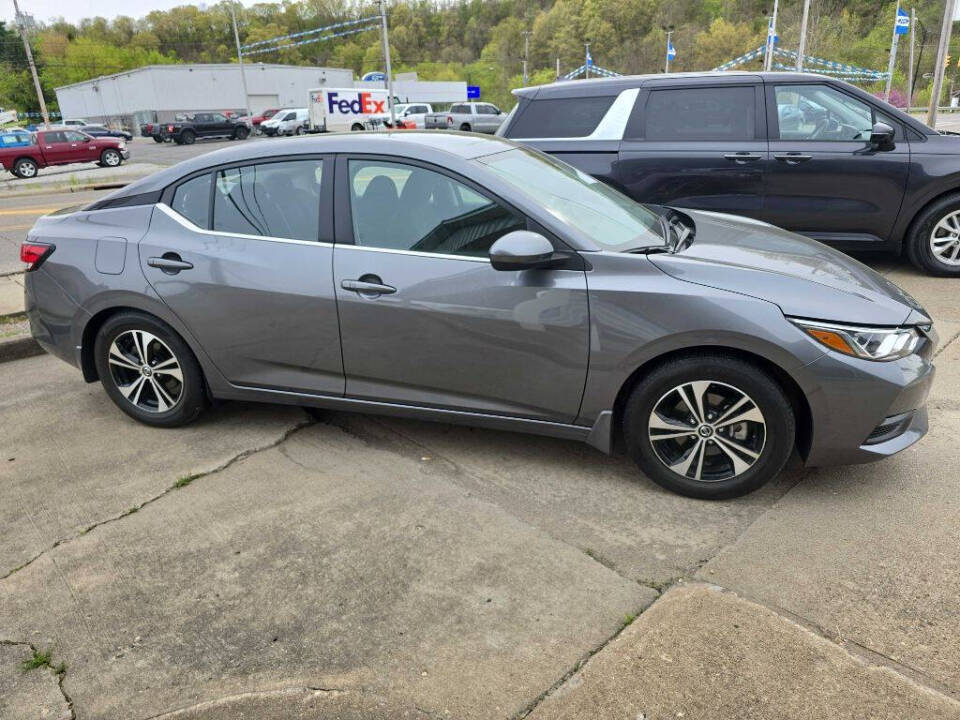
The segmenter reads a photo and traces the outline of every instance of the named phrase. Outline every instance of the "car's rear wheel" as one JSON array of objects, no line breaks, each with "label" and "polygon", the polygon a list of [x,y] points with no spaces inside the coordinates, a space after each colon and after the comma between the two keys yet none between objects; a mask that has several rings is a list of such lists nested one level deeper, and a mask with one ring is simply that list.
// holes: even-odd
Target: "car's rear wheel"
[{"label": "car's rear wheel", "polygon": [[466,132],[470,132],[471,131],[471,127],[468,123],[464,123],[462,124],[461,124],[459,129],[462,131]]},{"label": "car's rear wheel", "polygon": [[930,274],[942,276],[960,276],[960,194],[953,194],[936,201],[916,218],[906,240],[906,253],[911,262],[920,269]]},{"label": "car's rear wheel", "polygon": [[244,127],[239,127],[235,132],[234,137],[239,140],[244,140],[248,137],[249,133],[248,129]]},{"label": "car's rear wheel", "polygon": [[298,126],[295,130],[295,134],[299,136],[303,134],[304,130],[303,126]]},{"label": "car's rear wheel", "polygon": [[184,130],[181,134],[180,139],[180,143],[190,145],[194,143],[196,139],[196,136],[194,132],[190,130]]},{"label": "car's rear wheel", "polygon": [[119,151],[108,148],[101,153],[100,160],[100,164],[105,167],[118,167],[122,162],[122,157]]},{"label": "car's rear wheel", "polygon": [[704,353],[681,358],[659,366],[641,380],[628,400],[623,417],[625,439],[630,453],[645,474],[662,487],[686,496],[707,499],[733,498],[751,492],[777,476],[790,456],[794,445],[795,421],[791,405],[778,383],[759,366],[732,356],[716,353]]},{"label": "car's rear wheel", "polygon": [[25,179],[35,177],[37,174],[39,169],[37,163],[31,159],[27,158],[22,158],[15,163],[12,172],[18,177]]},{"label": "car's rear wheel", "polygon": [[351,131],[360,131],[364,130],[364,128],[362,124],[356,123],[351,126]]},{"label": "car's rear wheel", "polygon": [[198,363],[188,346],[168,325],[149,315],[132,311],[118,314],[108,319],[97,333],[94,350],[97,371],[107,394],[122,411],[140,422],[159,427],[177,427],[193,421],[206,406],[202,372]]},{"label": "car's rear wheel", "polygon": [[161,136],[157,135],[153,135],[152,137],[155,142],[159,144],[164,142],[163,138]]}]

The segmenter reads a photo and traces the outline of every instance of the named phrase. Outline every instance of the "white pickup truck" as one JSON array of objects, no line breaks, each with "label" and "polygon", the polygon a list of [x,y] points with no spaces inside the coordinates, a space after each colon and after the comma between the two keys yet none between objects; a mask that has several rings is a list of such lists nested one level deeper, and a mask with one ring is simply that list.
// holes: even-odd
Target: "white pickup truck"
[{"label": "white pickup truck", "polygon": [[399,120],[403,120],[414,125],[418,129],[423,129],[425,126],[425,116],[433,111],[432,104],[424,103],[409,102],[395,105],[395,117]]},{"label": "white pickup truck", "polygon": [[481,102],[454,103],[447,112],[430,113],[425,116],[424,125],[426,129],[447,129],[494,134],[506,118],[506,114],[493,104]]}]

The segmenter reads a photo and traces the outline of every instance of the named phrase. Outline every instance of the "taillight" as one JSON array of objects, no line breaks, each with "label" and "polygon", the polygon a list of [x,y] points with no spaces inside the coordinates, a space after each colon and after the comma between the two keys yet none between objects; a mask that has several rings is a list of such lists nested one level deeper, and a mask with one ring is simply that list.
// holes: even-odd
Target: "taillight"
[{"label": "taillight", "polygon": [[26,272],[37,269],[53,252],[56,248],[53,244],[25,241],[21,244],[20,255],[21,261],[27,264]]},{"label": "taillight", "polygon": [[447,119],[447,123],[448,125],[452,125],[454,121],[452,117],[453,116],[448,116]]},{"label": "taillight", "polygon": [[174,130],[174,126],[172,125],[168,125],[167,127],[167,131],[172,133]]}]

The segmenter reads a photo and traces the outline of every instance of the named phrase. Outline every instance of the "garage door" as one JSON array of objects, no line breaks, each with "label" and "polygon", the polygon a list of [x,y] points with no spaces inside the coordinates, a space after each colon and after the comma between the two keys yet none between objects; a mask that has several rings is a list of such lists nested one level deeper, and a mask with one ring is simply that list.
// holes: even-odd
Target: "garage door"
[{"label": "garage door", "polygon": [[252,94],[248,96],[251,112],[257,114],[267,109],[280,107],[279,98],[277,94]]}]

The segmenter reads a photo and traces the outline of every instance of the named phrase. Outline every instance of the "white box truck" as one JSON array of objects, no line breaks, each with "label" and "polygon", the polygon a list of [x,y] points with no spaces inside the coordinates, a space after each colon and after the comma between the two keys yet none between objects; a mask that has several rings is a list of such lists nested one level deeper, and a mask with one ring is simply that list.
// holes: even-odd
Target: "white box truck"
[{"label": "white box truck", "polygon": [[384,121],[389,119],[388,91],[380,89],[331,88],[309,90],[309,131],[314,132],[333,132],[372,129],[383,126]]}]

